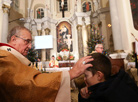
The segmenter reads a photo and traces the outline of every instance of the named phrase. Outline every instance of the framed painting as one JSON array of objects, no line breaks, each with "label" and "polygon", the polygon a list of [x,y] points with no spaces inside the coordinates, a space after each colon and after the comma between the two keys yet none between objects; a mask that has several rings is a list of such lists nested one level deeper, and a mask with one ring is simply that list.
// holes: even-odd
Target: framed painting
[{"label": "framed painting", "polygon": [[73,50],[72,44],[73,46],[72,35],[71,26],[68,22],[64,21],[60,23],[59,23],[57,27],[57,52],[59,52],[63,50],[64,49],[70,50],[71,53]]},{"label": "framed painting", "polygon": [[91,3],[90,2],[87,2],[83,3],[82,7],[83,11],[84,12],[91,11]]}]

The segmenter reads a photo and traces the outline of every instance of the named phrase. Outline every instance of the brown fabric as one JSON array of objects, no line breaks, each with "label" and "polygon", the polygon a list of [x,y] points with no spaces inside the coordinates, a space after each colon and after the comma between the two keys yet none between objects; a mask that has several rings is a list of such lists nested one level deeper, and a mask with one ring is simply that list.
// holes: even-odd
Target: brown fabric
[{"label": "brown fabric", "polygon": [[[0,46],[0,50],[4,50],[9,52],[15,56],[17,58],[18,58],[19,61],[26,65],[29,65],[31,62],[20,53],[18,51],[11,47],[10,46]],[[1,42],[0,44],[1,45]]]},{"label": "brown fabric", "polygon": [[61,72],[54,73],[48,74],[45,73],[43,74],[36,70],[23,64],[14,56],[8,52],[3,50],[0,50],[0,102],[54,102],[58,91],[60,86],[61,80]]}]

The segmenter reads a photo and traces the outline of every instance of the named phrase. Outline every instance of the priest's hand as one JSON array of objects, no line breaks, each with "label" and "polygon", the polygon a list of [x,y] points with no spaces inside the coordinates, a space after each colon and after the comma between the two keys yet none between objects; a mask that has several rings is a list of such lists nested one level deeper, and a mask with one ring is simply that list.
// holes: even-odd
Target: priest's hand
[{"label": "priest's hand", "polygon": [[95,60],[91,57],[93,56],[88,56],[84,57],[78,60],[77,62],[69,72],[71,80],[75,78],[80,76],[80,75],[84,73],[84,72],[88,67],[92,67],[94,65],[90,64],[86,64],[89,62]]}]

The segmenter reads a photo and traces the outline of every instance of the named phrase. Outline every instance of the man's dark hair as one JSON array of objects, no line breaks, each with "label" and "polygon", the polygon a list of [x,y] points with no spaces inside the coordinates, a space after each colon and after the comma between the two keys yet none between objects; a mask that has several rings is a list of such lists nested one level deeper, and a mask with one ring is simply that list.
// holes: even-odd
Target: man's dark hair
[{"label": "man's dark hair", "polygon": [[94,60],[90,62],[93,66],[94,67],[89,67],[87,70],[92,72],[93,75],[98,71],[102,72],[104,75],[106,81],[111,75],[111,63],[109,59],[104,55],[100,53],[94,53],[92,54],[91,55],[93,59],[94,57]]}]

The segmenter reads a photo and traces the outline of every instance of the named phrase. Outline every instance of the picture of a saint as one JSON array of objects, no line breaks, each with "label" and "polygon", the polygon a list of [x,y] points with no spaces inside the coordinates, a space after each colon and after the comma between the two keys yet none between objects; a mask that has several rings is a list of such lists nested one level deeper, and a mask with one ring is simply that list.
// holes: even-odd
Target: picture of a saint
[{"label": "picture of a saint", "polygon": [[72,48],[72,39],[71,26],[68,22],[64,21],[65,22],[61,22],[57,27],[57,39],[58,37],[57,42],[57,51],[59,52],[63,49],[65,48],[70,49],[72,50],[70,51],[74,50]]},{"label": "picture of a saint", "polygon": [[64,39],[67,39],[68,31],[68,29],[65,25],[63,26],[62,27],[59,31],[60,36],[62,37],[62,41],[64,41]]},{"label": "picture of a saint", "polygon": [[91,3],[86,1],[83,5],[83,12],[86,12],[91,10]]}]

